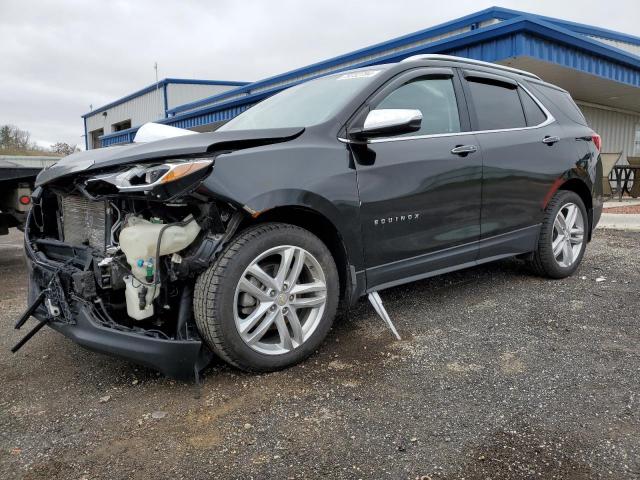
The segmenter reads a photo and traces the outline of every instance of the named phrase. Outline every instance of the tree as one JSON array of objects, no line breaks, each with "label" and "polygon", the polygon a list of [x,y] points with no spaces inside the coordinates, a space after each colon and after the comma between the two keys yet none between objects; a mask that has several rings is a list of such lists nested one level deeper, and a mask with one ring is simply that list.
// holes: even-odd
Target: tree
[{"label": "tree", "polygon": [[30,132],[22,130],[15,126],[7,124],[0,126],[0,149],[9,150],[29,150],[34,148],[30,141]]},{"label": "tree", "polygon": [[67,143],[63,142],[56,142],[51,148],[52,152],[59,154],[65,155],[69,155],[79,150],[77,145],[71,145]]}]

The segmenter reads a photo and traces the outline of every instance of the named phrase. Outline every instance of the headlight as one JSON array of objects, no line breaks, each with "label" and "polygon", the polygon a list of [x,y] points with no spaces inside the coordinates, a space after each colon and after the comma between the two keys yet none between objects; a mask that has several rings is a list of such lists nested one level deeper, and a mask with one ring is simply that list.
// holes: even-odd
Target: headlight
[{"label": "headlight", "polygon": [[137,167],[117,175],[112,183],[121,191],[143,191],[150,190],[158,186],[182,179],[208,167],[214,162],[210,159],[202,159],[198,160],[175,163],[166,163],[149,167]]},{"label": "headlight", "polygon": [[137,165],[125,171],[100,175],[87,179],[87,186],[91,189],[105,183],[115,186],[119,192],[148,192],[171,183],[178,182],[177,186],[182,184],[186,187],[200,179],[202,176],[193,177],[197,172],[205,173],[204,171],[213,164],[213,159],[193,159],[195,160],[173,161],[150,165]]}]

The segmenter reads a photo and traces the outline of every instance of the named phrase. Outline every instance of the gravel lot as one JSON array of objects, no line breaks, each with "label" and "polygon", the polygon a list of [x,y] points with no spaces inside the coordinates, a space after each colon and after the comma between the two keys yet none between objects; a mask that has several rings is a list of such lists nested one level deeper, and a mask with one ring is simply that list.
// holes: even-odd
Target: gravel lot
[{"label": "gravel lot", "polygon": [[270,375],[247,375],[217,363],[207,370],[202,387],[164,379],[149,370],[84,350],[46,328],[16,356],[8,351],[21,335],[11,327],[25,305],[25,270],[18,233],[0,239],[0,324],[4,332],[0,341],[0,477],[33,479],[266,478],[460,479],[541,478],[640,478],[640,296],[639,233],[598,231],[576,276],[559,282],[532,277],[520,262],[510,260],[384,291],[382,297],[404,340],[396,342],[367,303],[361,301],[348,317],[340,318],[321,351],[302,365]]}]

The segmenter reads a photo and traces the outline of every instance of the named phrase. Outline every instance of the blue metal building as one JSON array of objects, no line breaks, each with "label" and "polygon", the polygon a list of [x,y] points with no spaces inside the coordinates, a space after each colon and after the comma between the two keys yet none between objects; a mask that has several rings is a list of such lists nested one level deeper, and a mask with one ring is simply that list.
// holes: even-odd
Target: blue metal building
[{"label": "blue metal building", "polygon": [[[594,129],[603,136],[603,150],[610,152],[623,151],[623,156],[640,155],[640,37],[625,34],[605,29],[498,7],[493,7],[449,22],[252,83],[237,85],[222,92],[168,108],[156,121],[178,127],[194,129],[212,129],[263,99],[300,82],[345,69],[398,61],[408,56],[423,53],[442,53],[498,63],[528,70],[568,90],[577,101]],[[130,142],[140,124],[135,124],[131,128],[100,136],[101,146]]]}]

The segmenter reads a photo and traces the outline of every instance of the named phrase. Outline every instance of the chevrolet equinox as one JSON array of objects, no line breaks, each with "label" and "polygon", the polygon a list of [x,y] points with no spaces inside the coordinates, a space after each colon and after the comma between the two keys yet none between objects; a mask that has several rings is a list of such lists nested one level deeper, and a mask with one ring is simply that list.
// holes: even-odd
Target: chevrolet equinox
[{"label": "chevrolet equinox", "polygon": [[215,354],[233,366],[250,371],[271,371],[298,363],[318,348],[332,325],[337,308],[396,285],[512,256],[527,260],[537,274],[556,279],[571,275],[579,265],[602,211],[600,141],[568,93],[530,73],[499,65],[440,55],[421,55],[396,63],[342,71],[293,86],[258,103],[213,132],[197,133],[151,123],[140,128],[133,144],[75,153],[40,173],[25,231],[25,245],[29,268],[29,306],[15,327],[19,328],[33,315],[39,322],[13,350],[18,349],[45,324],[83,346],[155,368],[169,376],[194,378]]}]

